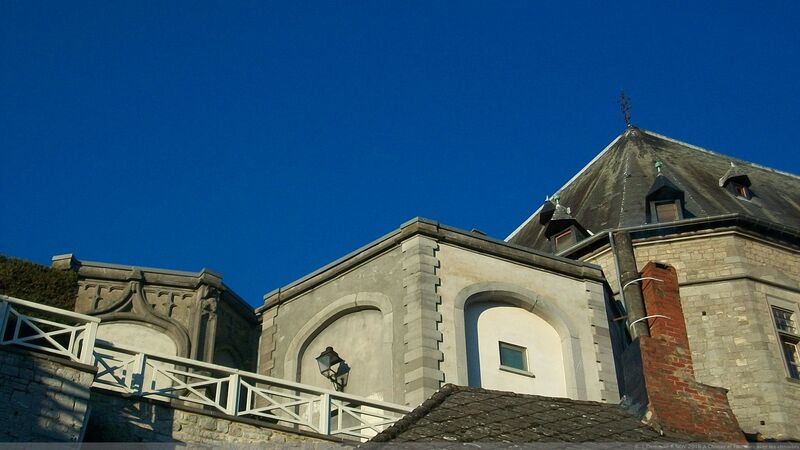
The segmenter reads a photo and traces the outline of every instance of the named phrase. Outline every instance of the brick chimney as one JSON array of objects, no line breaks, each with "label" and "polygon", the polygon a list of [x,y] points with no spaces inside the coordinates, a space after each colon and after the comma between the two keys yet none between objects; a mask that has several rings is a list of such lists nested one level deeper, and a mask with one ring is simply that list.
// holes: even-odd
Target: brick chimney
[{"label": "brick chimney", "polygon": [[650,336],[640,336],[626,349],[623,355],[627,404],[648,423],[667,432],[677,433],[703,441],[711,441],[745,443],[745,438],[727,400],[727,389],[702,384],[695,380],[690,349],[680,300],[677,276],[674,268],[660,263],[650,262],[641,271],[641,278],[654,278],[661,281],[648,279],[642,280],[642,290]]}]

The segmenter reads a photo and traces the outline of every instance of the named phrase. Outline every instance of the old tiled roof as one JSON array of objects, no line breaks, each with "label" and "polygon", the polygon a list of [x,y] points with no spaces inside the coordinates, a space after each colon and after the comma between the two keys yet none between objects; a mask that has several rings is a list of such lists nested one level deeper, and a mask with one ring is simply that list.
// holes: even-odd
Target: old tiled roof
[{"label": "old tiled roof", "polygon": [[562,442],[649,442],[654,441],[687,442],[678,436],[665,436],[644,424],[617,405],[597,402],[575,400],[488,390],[447,384],[429,399],[402,419],[373,438],[372,442],[488,442],[511,443]]},{"label": "old tiled roof", "polygon": [[[613,229],[643,225],[646,221],[645,198],[657,175],[655,161],[663,162],[662,173],[685,194],[685,219],[719,216],[726,214],[742,214],[758,220],[786,226],[793,229],[800,229],[800,177],[706,150],[665,137],[652,132],[631,127],[621,135],[558,192],[561,204],[571,207],[571,215],[585,228],[596,234]],[[538,211],[506,239],[511,243],[519,244],[549,252],[550,246],[544,235],[545,226],[538,219]],[[720,179],[730,175],[732,161],[737,173],[746,174],[751,184],[752,200],[742,200],[720,186]]]}]

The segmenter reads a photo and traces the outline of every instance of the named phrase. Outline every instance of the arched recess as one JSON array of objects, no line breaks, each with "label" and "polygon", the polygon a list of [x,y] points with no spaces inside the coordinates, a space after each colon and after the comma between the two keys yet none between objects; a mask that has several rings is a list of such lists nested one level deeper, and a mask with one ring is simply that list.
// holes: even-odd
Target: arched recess
[{"label": "arched recess", "polygon": [[[288,345],[284,363],[284,377],[300,382],[301,378],[302,361],[309,358],[306,352],[313,352],[310,346],[318,336],[341,319],[349,320],[360,312],[373,317],[367,318],[381,321],[374,327],[380,330],[380,337],[366,335],[362,329],[351,329],[352,333],[357,333],[357,337],[361,340],[364,352],[368,350],[371,343],[374,355],[380,363],[381,378],[383,382],[380,389],[361,392],[359,390],[370,387],[365,384],[361,386],[357,385],[356,373],[365,374],[364,367],[358,368],[358,358],[366,357],[366,353],[360,354],[340,352],[342,357],[351,365],[351,380],[345,392],[387,401],[394,401],[392,381],[393,377],[393,317],[391,301],[383,293],[362,292],[337,299],[316,314],[301,328]],[[319,373],[315,361],[310,369],[316,373],[315,384],[328,389],[332,386]],[[335,341],[326,344],[334,347],[339,352]]]},{"label": "arched recess", "polygon": [[555,301],[544,297],[528,289],[510,283],[487,282],[473,284],[461,290],[457,295],[454,302],[454,314],[456,350],[460,362],[458,366],[458,384],[467,385],[469,381],[465,315],[468,305],[483,302],[498,302],[518,307],[531,312],[545,321],[556,330],[560,339],[564,368],[567,396],[576,399],[587,399],[587,390],[578,329],[566,313],[558,307]]},{"label": "arched recess", "polygon": [[148,323],[134,320],[101,321],[97,331],[97,340],[138,350],[146,353],[169,356],[178,356],[178,345],[166,330]]},{"label": "arched recess", "polygon": [[[176,322],[155,312],[144,299],[140,282],[131,282],[118,302],[106,309],[95,313],[101,320],[101,326],[116,323],[138,324],[149,330],[159,331],[170,337],[176,346],[176,356],[188,357],[191,345],[188,331],[182,326]],[[129,333],[125,333],[112,343],[134,348],[138,348],[146,352],[146,348],[140,348],[141,336],[134,336]],[[148,330],[142,329],[143,334]]]}]

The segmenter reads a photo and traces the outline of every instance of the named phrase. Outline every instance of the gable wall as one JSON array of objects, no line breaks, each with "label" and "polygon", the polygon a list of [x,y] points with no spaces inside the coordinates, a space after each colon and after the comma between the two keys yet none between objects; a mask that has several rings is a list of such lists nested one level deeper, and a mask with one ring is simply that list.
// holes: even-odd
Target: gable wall
[{"label": "gable wall", "polygon": [[[556,326],[566,352],[564,360],[570,371],[567,394],[571,398],[615,402],[619,399],[602,285],[598,282],[572,278],[440,242],[430,237],[414,235],[376,257],[330,280],[277,304],[271,304],[261,312],[262,328],[259,371],[267,375],[303,382],[330,389],[332,384],[319,373],[313,358],[326,346],[332,346],[351,366],[350,381],[343,392],[416,407],[446,382],[467,385],[467,361],[465,343],[464,308],[469,297],[497,291],[529,300],[526,313],[532,308],[549,320],[556,318],[569,323]],[[381,359],[381,371],[367,378],[360,372],[374,365],[376,357]],[[353,346],[361,339],[362,352]]]},{"label": "gable wall", "polygon": [[[597,282],[572,278],[504,260],[451,245],[442,245],[439,252],[441,284],[438,288],[442,302],[442,325],[443,339],[441,348],[444,355],[442,366],[446,381],[461,385],[469,384],[464,339],[464,307],[471,297],[482,301],[530,299],[517,303],[523,310],[538,315],[554,325],[560,336],[564,353],[564,364],[567,371],[567,398],[614,402],[619,399],[602,285]],[[538,380],[528,379],[534,386]],[[513,324],[498,324],[498,326],[513,326]],[[531,351],[547,351],[544,349],[531,349]],[[568,373],[577,367],[574,373]]]}]

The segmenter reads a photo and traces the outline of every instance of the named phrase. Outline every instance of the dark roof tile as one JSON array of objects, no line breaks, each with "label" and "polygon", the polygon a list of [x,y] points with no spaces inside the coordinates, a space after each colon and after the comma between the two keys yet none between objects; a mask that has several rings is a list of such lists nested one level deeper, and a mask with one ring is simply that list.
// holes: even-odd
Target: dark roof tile
[{"label": "dark roof tile", "polygon": [[[751,216],[756,219],[800,229],[800,177],[706,150],[641,129],[631,128],[616,139],[612,144],[558,192],[561,204],[571,206],[573,219],[595,234],[612,229],[643,225],[646,221],[645,197],[658,176],[654,163],[657,159],[663,162],[662,172],[667,179],[685,194],[684,203],[687,218],[716,216],[735,213]],[[538,219],[538,211],[508,238],[509,242],[549,252],[551,248],[544,234],[545,227]],[[720,180],[730,173],[746,173],[751,184],[752,200],[742,200],[720,186]],[[731,162],[736,164],[731,172]]]},{"label": "dark roof tile", "polygon": [[686,441],[678,437],[666,437],[629,414],[619,405],[513,393],[458,386],[447,384],[428,400],[395,424],[373,438],[373,442],[438,442],[442,441],[527,443],[538,442],[590,442],[594,441],[613,442]]}]

